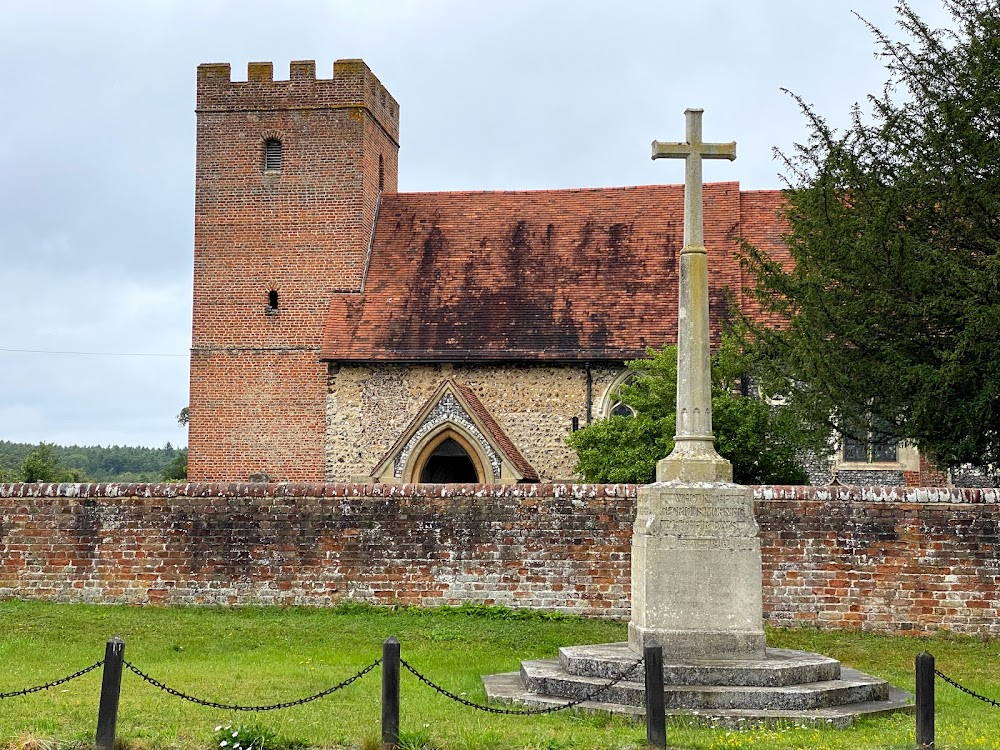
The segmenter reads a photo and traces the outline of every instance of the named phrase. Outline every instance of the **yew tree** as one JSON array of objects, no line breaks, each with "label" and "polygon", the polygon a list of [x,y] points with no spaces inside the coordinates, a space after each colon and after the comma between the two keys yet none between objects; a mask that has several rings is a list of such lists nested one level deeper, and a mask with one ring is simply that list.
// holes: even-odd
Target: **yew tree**
[{"label": "yew tree", "polygon": [[839,132],[795,94],[808,123],[808,139],[781,156],[787,169],[787,242],[795,265],[784,268],[747,244],[741,254],[764,309],[785,322],[773,328],[747,320],[767,389],[786,398],[791,409],[814,425],[825,424],[856,439],[890,436],[915,442],[941,466],[970,464],[987,469],[1000,466],[1000,19],[998,0],[943,0],[952,20],[946,28],[931,28],[904,1],[897,5],[899,31],[893,35],[869,25],[889,76],[884,90],[853,109],[849,125]]}]

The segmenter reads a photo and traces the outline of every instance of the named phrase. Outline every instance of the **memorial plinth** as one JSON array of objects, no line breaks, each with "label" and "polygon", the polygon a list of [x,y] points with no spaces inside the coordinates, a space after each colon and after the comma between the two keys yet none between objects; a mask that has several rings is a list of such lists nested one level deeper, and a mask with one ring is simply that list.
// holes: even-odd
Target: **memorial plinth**
[{"label": "memorial plinth", "polygon": [[[914,713],[913,696],[877,678],[843,666],[837,661],[820,655],[770,648],[762,660],[693,660],[663,664],[664,700],[667,716],[685,715],[687,721],[740,729],[762,724],[807,725],[829,728],[848,728],[858,719],[897,712]],[[483,681],[489,699],[542,708],[552,708],[572,702],[578,709],[638,716],[644,715],[645,695],[642,675],[620,682],[591,699],[583,701],[635,663],[635,654],[626,643],[561,648],[557,659],[522,661],[520,672],[484,676]]]},{"label": "memorial plinth", "polygon": [[664,660],[715,659],[763,659],[766,650],[762,623],[761,553],[757,525],[752,513],[752,490],[738,485],[712,482],[694,483],[671,481],[645,486],[639,489],[632,545],[632,614],[629,626],[629,646],[639,654],[647,646],[662,646]]}]

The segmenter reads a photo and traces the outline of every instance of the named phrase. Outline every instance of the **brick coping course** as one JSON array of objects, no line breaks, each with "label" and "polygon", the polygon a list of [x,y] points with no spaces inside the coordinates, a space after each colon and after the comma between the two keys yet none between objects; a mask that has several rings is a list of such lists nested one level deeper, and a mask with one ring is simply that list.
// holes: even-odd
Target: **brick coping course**
[{"label": "brick coping course", "polygon": [[[73,498],[160,497],[346,497],[429,498],[452,497],[594,498],[603,497],[636,498],[638,484],[584,484],[550,483],[503,485],[459,484],[408,484],[279,482],[263,483],[193,482],[188,483],[16,483],[0,484],[0,498],[62,497]],[[795,486],[762,485],[752,487],[756,501],[795,501],[901,503],[1000,504],[1000,488],[968,488],[872,486]]]}]

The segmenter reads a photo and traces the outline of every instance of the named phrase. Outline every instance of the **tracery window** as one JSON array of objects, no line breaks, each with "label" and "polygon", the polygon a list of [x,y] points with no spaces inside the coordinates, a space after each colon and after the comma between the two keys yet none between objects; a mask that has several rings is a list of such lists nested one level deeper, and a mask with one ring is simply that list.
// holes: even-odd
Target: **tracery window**
[{"label": "tracery window", "polygon": [[623,387],[631,385],[635,378],[635,373],[626,370],[616,378],[607,389],[603,401],[601,415],[606,418],[613,416],[633,417],[637,414],[632,407],[622,401],[620,397],[620,392]]},{"label": "tracery window", "polygon": [[635,410],[630,406],[620,401],[613,404],[610,410],[609,416],[615,416],[632,417],[636,416]]}]

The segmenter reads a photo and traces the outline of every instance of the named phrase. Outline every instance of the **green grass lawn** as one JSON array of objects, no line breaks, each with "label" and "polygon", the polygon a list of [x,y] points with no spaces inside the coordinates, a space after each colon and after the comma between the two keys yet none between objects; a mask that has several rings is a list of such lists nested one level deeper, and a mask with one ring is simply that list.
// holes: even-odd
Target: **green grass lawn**
[{"label": "green grass lawn", "polygon": [[[624,640],[625,623],[564,617],[554,618],[476,607],[453,610],[389,610],[356,605],[336,608],[156,608],[5,601],[0,603],[0,693],[16,690],[67,675],[102,658],[106,639],[120,633],[127,642],[125,658],[141,670],[183,692],[222,703],[269,704],[307,696],[342,681],[380,656],[382,640],[393,634],[402,641],[402,658],[450,691],[483,702],[482,674],[517,670],[521,659],[555,657],[559,646]],[[215,727],[221,724],[254,724],[279,736],[288,745],[378,747],[380,714],[380,673],[377,669],[344,690],[309,704],[267,713],[239,713],[195,705],[158,690],[127,671],[123,678],[118,734],[131,748],[213,748]],[[537,717],[500,717],[465,708],[438,695],[403,671],[401,693],[403,738],[412,746],[451,748],[606,748],[644,746],[645,726],[623,719],[566,713]],[[892,638],[854,632],[803,630],[769,630],[769,645],[821,652],[913,691],[913,657],[924,648],[935,654],[938,668],[979,692],[1000,699],[1000,646],[966,638]],[[93,742],[102,672],[97,670],[70,683],[31,695],[0,700],[0,742],[14,748],[54,740],[58,744]],[[730,732],[675,723],[668,725],[668,743],[682,748],[832,748],[912,748],[915,741],[912,716],[863,721],[850,730],[777,729]],[[937,681],[937,748],[1000,748],[1000,711]]]}]

